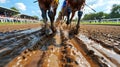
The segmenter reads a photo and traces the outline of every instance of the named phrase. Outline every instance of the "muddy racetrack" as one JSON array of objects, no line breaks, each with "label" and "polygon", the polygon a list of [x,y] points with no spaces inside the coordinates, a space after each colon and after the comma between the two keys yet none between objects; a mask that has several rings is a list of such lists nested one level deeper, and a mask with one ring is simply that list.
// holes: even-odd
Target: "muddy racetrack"
[{"label": "muddy racetrack", "polygon": [[[120,27],[118,26],[110,26],[92,25],[81,25],[80,33],[77,35],[73,35],[69,34],[70,30],[70,28],[66,27],[65,24],[56,26],[57,32],[48,36],[46,36],[44,32],[44,28],[42,26],[40,27],[38,26],[39,24],[30,28],[33,28],[31,29],[27,28],[26,27],[24,31],[21,27],[22,30],[19,29],[11,32],[1,33],[4,31],[1,31],[0,36],[0,67],[119,67],[120,65]],[[5,30],[8,31],[10,30]]]}]

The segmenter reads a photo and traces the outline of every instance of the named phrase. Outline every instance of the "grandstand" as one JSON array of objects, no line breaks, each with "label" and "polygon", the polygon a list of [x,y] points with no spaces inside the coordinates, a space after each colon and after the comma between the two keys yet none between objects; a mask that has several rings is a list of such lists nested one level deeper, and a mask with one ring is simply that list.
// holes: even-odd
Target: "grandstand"
[{"label": "grandstand", "polygon": [[14,16],[15,17],[25,19],[27,19],[38,20],[37,18],[27,15],[23,14],[19,14]]},{"label": "grandstand", "polygon": [[18,14],[19,12],[14,10],[1,7],[0,8],[0,15],[2,16],[11,17],[15,14]]},{"label": "grandstand", "polygon": [[2,7],[0,7],[0,22],[4,23],[5,22],[22,22],[20,23],[25,22],[40,22],[37,20],[40,20],[36,18],[28,15],[22,14],[21,14],[17,11],[10,9]]}]

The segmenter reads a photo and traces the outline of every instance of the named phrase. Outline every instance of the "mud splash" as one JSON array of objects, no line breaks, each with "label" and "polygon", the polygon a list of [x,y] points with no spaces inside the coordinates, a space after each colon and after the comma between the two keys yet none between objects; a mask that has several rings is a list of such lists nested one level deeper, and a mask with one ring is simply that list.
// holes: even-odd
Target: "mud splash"
[{"label": "mud splash", "polygon": [[9,35],[0,36],[0,49],[1,47],[0,54],[0,67],[38,67],[119,67],[120,65],[120,57],[117,53],[110,49],[108,49],[102,46],[102,44],[90,39],[84,35],[81,34],[81,33],[78,35],[72,35],[71,39],[69,33],[69,29],[65,29],[62,27],[57,27],[57,32],[48,36],[45,35],[43,28],[30,29],[26,30],[18,31],[19,32],[6,33]]}]

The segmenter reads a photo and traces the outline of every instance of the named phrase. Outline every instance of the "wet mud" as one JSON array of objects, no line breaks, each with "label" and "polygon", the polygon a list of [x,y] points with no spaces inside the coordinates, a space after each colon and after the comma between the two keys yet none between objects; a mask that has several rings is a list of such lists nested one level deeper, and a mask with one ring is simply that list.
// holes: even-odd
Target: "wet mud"
[{"label": "wet mud", "polygon": [[[90,33],[86,27],[81,27],[80,31],[81,32],[77,35],[72,34],[73,30],[71,31],[69,27],[67,27],[63,24],[64,25],[60,25],[56,26],[56,33],[53,33],[49,35],[45,35],[45,32],[44,27],[39,27],[31,29],[15,31],[11,32],[4,33],[0,33],[0,67],[119,67],[120,65],[120,56],[119,49],[118,45],[114,45],[114,44],[111,45],[101,40],[101,38],[97,38],[98,36],[97,34],[95,39],[95,36],[89,34],[93,34],[92,33],[92,32]],[[114,37],[110,39],[112,39],[116,41],[120,41],[118,39],[114,39]],[[70,31],[71,33],[71,34],[69,33]]]}]

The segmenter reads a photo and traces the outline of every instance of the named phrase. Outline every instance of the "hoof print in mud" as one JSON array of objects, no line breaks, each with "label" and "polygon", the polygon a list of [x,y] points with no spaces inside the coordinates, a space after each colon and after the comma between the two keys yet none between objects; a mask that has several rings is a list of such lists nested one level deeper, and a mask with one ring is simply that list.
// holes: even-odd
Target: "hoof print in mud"
[{"label": "hoof print in mud", "polygon": [[80,65],[79,64],[76,60],[75,63],[76,65]]},{"label": "hoof print in mud", "polygon": [[94,51],[93,50],[89,50],[87,54],[88,55],[92,56],[93,54],[94,56]]},{"label": "hoof print in mud", "polygon": [[65,54],[68,52],[64,50],[63,51],[62,49],[62,53]]},{"label": "hoof print in mud", "polygon": [[65,56],[67,63],[71,63],[74,62],[73,58],[69,56]]},{"label": "hoof print in mud", "polygon": [[21,58],[25,59],[27,57],[24,56]]},{"label": "hoof print in mud", "polygon": [[120,49],[119,48],[114,46],[113,50],[117,53],[120,54]]},{"label": "hoof print in mud", "polygon": [[63,67],[75,67],[73,65],[69,64],[65,64],[65,66]]},{"label": "hoof print in mud", "polygon": [[71,36],[71,37],[75,35],[75,29],[73,29],[69,31],[69,36]]}]

